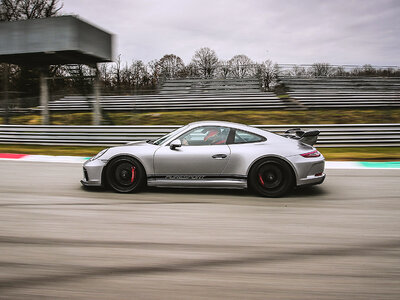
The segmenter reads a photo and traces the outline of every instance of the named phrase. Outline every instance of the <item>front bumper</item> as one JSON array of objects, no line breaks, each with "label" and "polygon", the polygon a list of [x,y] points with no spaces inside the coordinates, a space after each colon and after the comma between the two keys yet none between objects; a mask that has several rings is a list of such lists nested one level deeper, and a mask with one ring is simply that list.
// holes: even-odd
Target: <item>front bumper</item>
[{"label": "front bumper", "polygon": [[95,159],[97,160],[89,161],[91,160],[86,161],[83,165],[83,179],[80,181],[82,185],[87,186],[102,186],[102,176],[103,170],[106,164],[106,161],[102,161],[101,159]]}]

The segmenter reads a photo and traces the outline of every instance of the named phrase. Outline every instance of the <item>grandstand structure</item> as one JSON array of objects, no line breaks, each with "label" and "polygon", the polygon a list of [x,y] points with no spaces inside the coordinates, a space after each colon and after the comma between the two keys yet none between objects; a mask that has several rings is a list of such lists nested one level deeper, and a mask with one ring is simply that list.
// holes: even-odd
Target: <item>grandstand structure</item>
[{"label": "grandstand structure", "polygon": [[[290,107],[291,104],[281,99],[271,92],[262,92],[258,78],[252,78],[210,79],[198,79],[182,79],[166,80],[162,85],[157,94],[147,95],[107,96],[100,96],[100,102],[103,110],[108,111],[131,111],[188,110],[223,109],[284,109]],[[52,111],[90,111],[95,100],[93,96],[66,96],[58,100],[49,103],[49,109]]]},{"label": "grandstand structure", "polygon": [[325,108],[364,108],[379,107],[383,108],[392,107],[400,107],[400,77],[309,77],[285,76],[279,78],[279,82],[284,88],[291,99],[300,106],[306,109]]},{"label": "grandstand structure", "polygon": [[[277,79],[281,95],[262,91],[259,78],[230,78],[226,79],[204,78],[171,79],[164,81],[156,94],[138,95],[108,96],[104,95],[99,97],[102,109],[106,111],[167,111],[172,110],[245,109],[280,110],[312,109],[381,108],[400,107],[400,77],[361,77],[357,76],[339,77],[329,77],[281,76]],[[66,96],[49,103],[49,110],[54,111],[91,111],[95,102],[95,96],[74,95],[76,96]]]}]

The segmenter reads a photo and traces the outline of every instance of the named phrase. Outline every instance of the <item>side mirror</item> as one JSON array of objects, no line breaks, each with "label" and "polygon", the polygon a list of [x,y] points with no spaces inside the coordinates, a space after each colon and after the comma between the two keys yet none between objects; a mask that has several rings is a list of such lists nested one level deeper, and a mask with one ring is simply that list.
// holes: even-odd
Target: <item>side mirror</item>
[{"label": "side mirror", "polygon": [[182,142],[178,139],[175,140],[170,143],[170,149],[173,150],[182,146]]}]

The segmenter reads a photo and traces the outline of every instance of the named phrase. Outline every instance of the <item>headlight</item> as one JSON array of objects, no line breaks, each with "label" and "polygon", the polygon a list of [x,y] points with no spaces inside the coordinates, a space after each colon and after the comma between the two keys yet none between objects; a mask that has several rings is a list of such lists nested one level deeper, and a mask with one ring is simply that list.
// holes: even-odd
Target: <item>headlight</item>
[{"label": "headlight", "polygon": [[90,157],[90,161],[96,160],[97,159],[101,157],[109,148],[107,148],[101,151],[97,154],[91,158]]}]

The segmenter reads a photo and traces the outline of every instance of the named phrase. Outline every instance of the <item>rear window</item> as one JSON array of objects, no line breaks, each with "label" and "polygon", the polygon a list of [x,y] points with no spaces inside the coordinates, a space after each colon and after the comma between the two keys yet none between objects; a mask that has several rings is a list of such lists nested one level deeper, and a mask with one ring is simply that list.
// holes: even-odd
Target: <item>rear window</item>
[{"label": "rear window", "polygon": [[234,141],[235,144],[242,143],[252,143],[264,141],[266,140],[265,138],[256,134],[240,130],[236,130],[235,132]]}]

